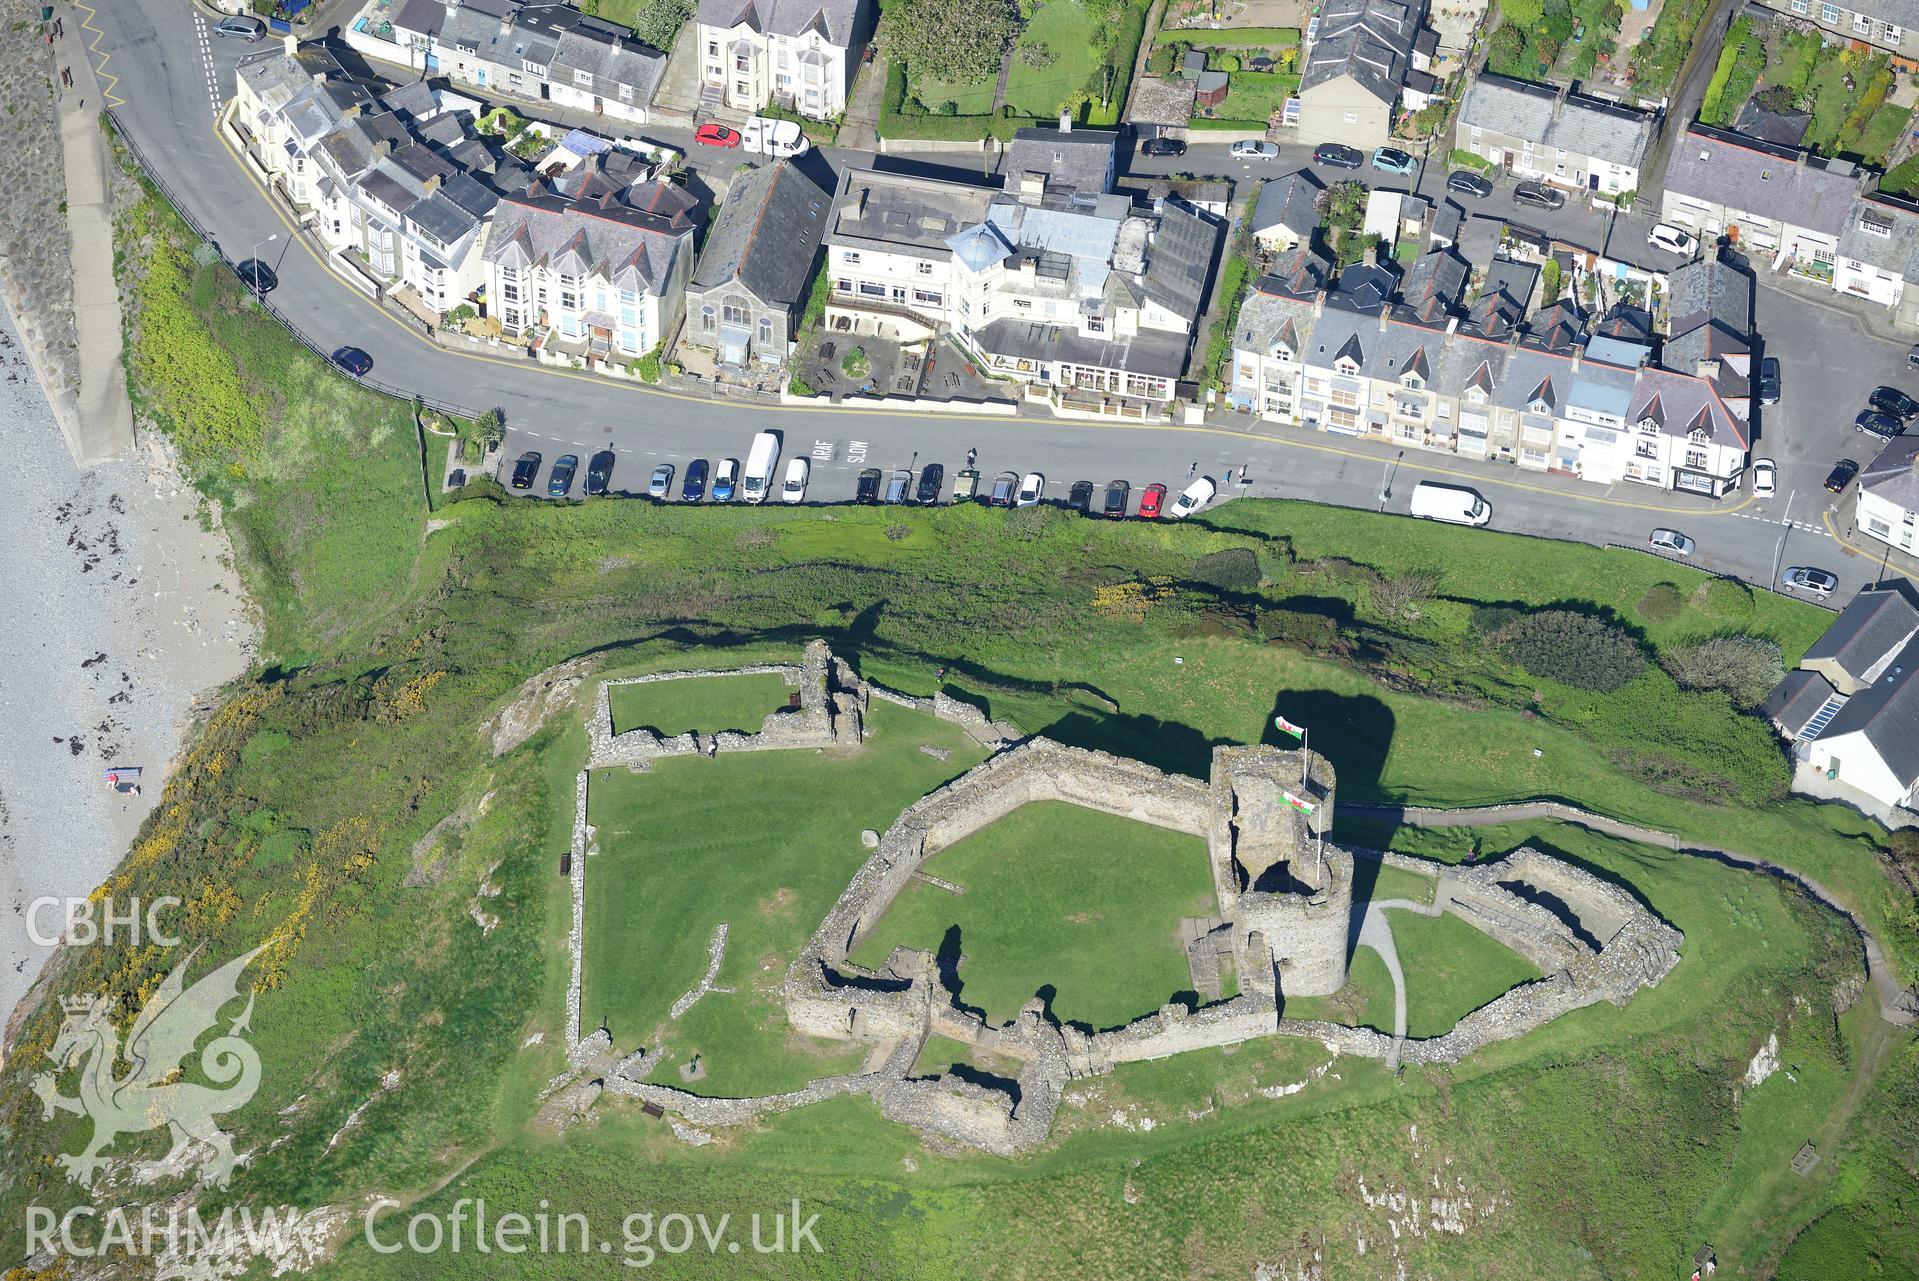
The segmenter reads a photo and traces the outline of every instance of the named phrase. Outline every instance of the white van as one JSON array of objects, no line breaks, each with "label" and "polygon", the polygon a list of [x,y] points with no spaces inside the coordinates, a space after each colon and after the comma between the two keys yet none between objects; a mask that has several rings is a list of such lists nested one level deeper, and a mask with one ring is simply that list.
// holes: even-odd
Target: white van
[{"label": "white van", "polygon": [[1484,526],[1490,521],[1492,508],[1480,495],[1468,488],[1420,481],[1413,491],[1410,510],[1414,517],[1475,526]]},{"label": "white van", "polygon": [[773,482],[780,454],[780,440],[774,433],[762,431],[754,438],[744,471],[741,498],[748,503],[760,503],[764,501]]}]

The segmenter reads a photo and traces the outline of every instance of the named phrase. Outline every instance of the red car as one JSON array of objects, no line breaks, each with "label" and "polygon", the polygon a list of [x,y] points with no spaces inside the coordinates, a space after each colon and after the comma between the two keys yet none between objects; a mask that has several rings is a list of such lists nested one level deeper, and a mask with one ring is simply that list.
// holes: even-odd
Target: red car
[{"label": "red car", "polygon": [[1146,487],[1142,493],[1138,508],[1138,517],[1150,519],[1158,518],[1161,513],[1161,507],[1168,488],[1163,484],[1156,483]]},{"label": "red car", "polygon": [[736,130],[714,123],[706,123],[697,127],[694,137],[698,143],[714,147],[731,148],[739,146],[742,140],[741,134]]}]

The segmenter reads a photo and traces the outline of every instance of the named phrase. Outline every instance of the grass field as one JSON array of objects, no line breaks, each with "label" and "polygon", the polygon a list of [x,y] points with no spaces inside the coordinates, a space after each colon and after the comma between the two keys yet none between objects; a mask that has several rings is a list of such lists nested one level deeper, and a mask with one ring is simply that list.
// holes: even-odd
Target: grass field
[{"label": "grass field", "polygon": [[959,999],[997,1023],[1011,1020],[1035,994],[1050,990],[1054,1017],[1099,1029],[1115,1027],[1156,1011],[1178,993],[1191,993],[1191,976],[1176,934],[1179,918],[1217,914],[1203,840],[1068,804],[1040,803],[1022,807],[927,861],[925,871],[967,889],[959,896],[922,881],[910,884],[851,957],[857,962],[876,969],[896,945],[914,946],[942,956],[961,950]]},{"label": "grass field", "polygon": [[1443,1035],[1465,1016],[1518,984],[1541,977],[1536,969],[1508,948],[1449,912],[1432,918],[1407,911],[1391,911],[1388,915],[1407,988],[1408,1037],[1423,1038]]},{"label": "grass field", "polygon": [[693,731],[710,736],[723,731],[758,732],[766,715],[786,706],[794,689],[778,674],[763,673],[615,685],[608,693],[615,733],[643,727],[665,737]]},{"label": "grass field", "polygon": [[[1081,0],[1043,0],[1032,11],[1016,41],[1003,104],[1013,116],[1051,123],[1064,106],[1084,104],[1087,122],[1103,127],[1115,123],[1130,77],[1132,60],[1141,34],[1146,6],[1133,0],[1109,5],[1097,12]],[[914,67],[908,73],[907,94],[935,116],[987,117],[994,111],[995,78],[963,83],[941,79],[937,68]]]}]

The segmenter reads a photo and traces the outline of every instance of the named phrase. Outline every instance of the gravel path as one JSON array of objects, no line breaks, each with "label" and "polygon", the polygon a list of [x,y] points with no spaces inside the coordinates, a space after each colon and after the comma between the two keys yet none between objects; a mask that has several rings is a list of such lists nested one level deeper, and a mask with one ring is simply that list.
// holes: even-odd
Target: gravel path
[{"label": "gravel path", "polygon": [[[254,638],[223,538],[202,529],[196,496],[153,454],[80,472],[71,460],[44,394],[26,363],[11,316],[0,308],[0,408],[9,495],[0,506],[0,565],[6,573],[6,606],[0,613],[0,855],[0,1013],[11,1014],[49,951],[30,942],[26,913],[39,896],[85,896],[121,860],[142,820],[159,798],[167,766],[179,748],[195,699],[244,671]],[[144,768],[142,795],[119,795],[103,784],[102,771],[117,764]],[[42,932],[58,929],[57,913],[38,918]]]}]

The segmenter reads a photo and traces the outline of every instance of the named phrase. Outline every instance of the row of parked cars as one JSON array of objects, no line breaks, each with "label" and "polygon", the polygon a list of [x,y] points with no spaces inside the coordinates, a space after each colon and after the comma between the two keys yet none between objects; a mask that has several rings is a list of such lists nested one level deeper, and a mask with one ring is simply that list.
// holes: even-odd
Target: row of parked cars
[{"label": "row of parked cars", "polygon": [[[1096,498],[1100,516],[1117,519],[1133,514],[1145,519],[1182,519],[1209,505],[1218,493],[1214,480],[1198,476],[1168,504],[1168,486],[1157,482],[1141,488],[1136,508],[1133,504],[1131,482],[1119,479],[1108,482],[1103,489],[1087,479],[1072,483],[1063,505],[1083,515],[1093,515]],[[855,502],[866,505],[914,503],[928,506],[943,502],[945,469],[935,462],[920,469],[917,480],[910,469],[864,468],[857,477]],[[977,501],[993,507],[1026,508],[1046,503],[1047,479],[1042,473],[1005,471],[984,482],[979,471],[970,467],[956,473],[949,502]]]}]

